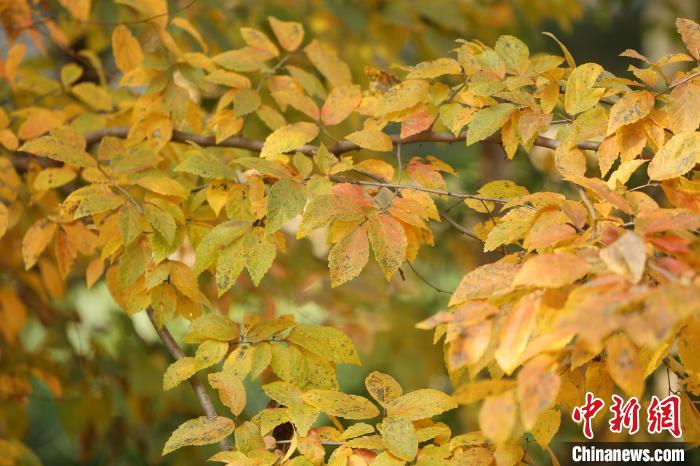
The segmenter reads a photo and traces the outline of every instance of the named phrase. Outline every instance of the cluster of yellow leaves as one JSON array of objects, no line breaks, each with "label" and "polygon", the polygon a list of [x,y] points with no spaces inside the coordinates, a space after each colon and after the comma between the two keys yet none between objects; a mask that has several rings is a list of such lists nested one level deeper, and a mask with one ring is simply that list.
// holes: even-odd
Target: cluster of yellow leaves
[{"label": "cluster of yellow leaves", "polygon": [[[84,81],[82,67],[64,65],[56,82],[22,66],[24,46],[14,44],[5,58],[3,77],[15,95],[55,95],[57,104],[0,113],[0,236],[21,241],[21,280],[45,298],[63,296],[66,278],[77,268],[91,287],[103,274],[115,300],[129,313],[152,308],[158,327],[177,315],[192,321],[185,342],[198,344],[195,354],[175,361],[165,373],[163,385],[167,391],[202,370],[209,370],[208,382],[235,417],[246,409],[246,379],[256,380],[268,367],[276,379],[262,388],[277,407],[265,409],[244,423],[223,417],[193,419],[179,427],[165,445],[164,454],[186,445],[211,444],[234,434],[236,451],[218,453],[213,460],[231,464],[290,464],[373,465],[495,463],[510,466],[525,458],[519,439],[529,431],[544,449],[558,430],[561,414],[580,404],[587,389],[601,396],[618,387],[629,396],[641,396],[646,378],[664,362],[680,377],[685,392],[700,396],[698,360],[700,184],[695,168],[700,159],[699,25],[681,18],[676,24],[690,54],[674,53],[654,62],[631,49],[621,54],[649,66],[630,69],[635,79],[616,77],[594,62],[578,65],[561,42],[563,57],[532,53],[520,39],[502,35],[492,48],[478,41],[459,41],[455,56],[423,62],[404,70],[403,80],[382,70],[367,69],[368,90],[356,85],[349,67],[331,46],[316,39],[306,42],[302,24],[269,18],[270,35],[251,27],[239,30],[244,47],[210,54],[206,41],[185,18],[167,19],[165,2],[128,3],[149,19],[150,27],[135,31],[121,24],[112,31],[112,53],[122,76],[117,88],[108,85],[99,58],[89,51],[84,54],[99,77]],[[444,176],[460,174],[435,156],[401,157],[401,147],[422,140],[501,143],[509,158],[538,144],[554,149],[553,166],[579,199],[552,192],[532,192],[509,181],[492,181],[463,203],[484,218],[473,230],[487,251],[503,250],[504,258],[466,273],[447,309],[418,325],[436,329],[435,340],[444,339],[447,368],[456,390],[454,397],[427,388],[406,394],[388,375],[373,373],[366,380],[367,391],[384,410],[380,423],[343,426],[335,419],[366,420],[381,416],[372,400],[339,392],[335,364],[360,364],[353,343],[337,329],[298,324],[288,318],[235,322],[210,310],[212,300],[230,290],[245,269],[253,285],[260,284],[286,246],[286,232],[302,239],[316,230],[326,230],[331,287],[341,285],[362,273],[372,255],[388,280],[434,241],[430,221],[440,221],[439,200],[452,196]],[[478,432],[453,437],[446,425],[429,419],[445,411],[482,400]],[[13,344],[27,312],[13,289],[0,289],[3,339]],[[275,450],[271,430],[289,422],[294,432],[285,454]],[[553,140],[542,136],[552,126],[555,109],[568,114]],[[688,396],[683,397],[686,422],[700,426],[700,416]],[[692,61],[696,68],[667,76],[665,65]],[[661,205],[643,189],[658,184],[667,198]],[[65,2],[75,17],[86,16],[85,2]],[[336,427],[313,427],[322,412]],[[326,461],[323,443],[341,443]],[[216,285],[216,297],[199,283],[211,279]],[[354,151],[371,152],[372,159],[340,154]],[[688,441],[700,441],[700,429],[690,429]],[[587,151],[596,152],[597,166],[589,166]],[[263,131],[263,141],[242,137]],[[396,148],[392,163],[382,158]],[[26,166],[12,164],[24,155]],[[400,127],[398,136],[385,130]]]}]

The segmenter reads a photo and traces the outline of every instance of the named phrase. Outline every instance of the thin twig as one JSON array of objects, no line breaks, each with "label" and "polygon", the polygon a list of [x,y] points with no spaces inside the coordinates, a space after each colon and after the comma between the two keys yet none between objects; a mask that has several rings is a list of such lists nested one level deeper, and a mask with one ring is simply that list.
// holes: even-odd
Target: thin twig
[{"label": "thin twig", "polygon": [[452,218],[442,212],[439,212],[440,217],[462,234],[478,241],[482,241],[477,236],[470,232]]},{"label": "thin twig", "polygon": [[426,192],[428,193],[463,199],[474,199],[482,201],[486,201],[504,204],[511,200],[505,199],[488,197],[472,194],[452,192],[439,190],[413,185],[397,184],[380,182],[359,180],[352,178],[340,176],[331,176],[332,181],[349,183],[354,184],[368,186],[383,187],[391,189],[409,189]]},{"label": "thin twig", "polygon": [[678,86],[695,78],[700,76],[700,72],[696,72],[678,81],[667,86],[667,88],[662,91],[658,92],[654,97],[658,97]]},{"label": "thin twig", "polygon": [[[186,356],[172,336],[168,329],[164,326],[159,328],[156,322],[153,308],[147,307],[147,314],[153,326],[164,345],[176,361]],[[211,399],[203,385],[196,374],[188,379],[194,391],[200,405],[206,416],[211,418],[218,416]],[[219,446],[222,451],[229,451],[232,447],[228,439],[219,440]]]},{"label": "thin twig", "polygon": [[442,289],[433,284],[420,274],[414,267],[411,263],[407,261],[409,268],[413,271],[416,276],[430,287],[439,293],[452,294],[452,292]]},{"label": "thin twig", "polygon": [[578,187],[577,188],[578,192],[580,196],[587,208],[591,217],[591,222],[595,221],[597,217],[593,206],[590,200],[585,192],[582,188]]}]

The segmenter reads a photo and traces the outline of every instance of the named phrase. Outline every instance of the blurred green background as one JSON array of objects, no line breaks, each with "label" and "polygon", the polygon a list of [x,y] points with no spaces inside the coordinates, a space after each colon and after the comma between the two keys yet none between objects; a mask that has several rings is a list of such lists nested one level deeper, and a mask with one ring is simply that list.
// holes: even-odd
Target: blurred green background
[{"label": "blurred green background", "polygon": [[[62,301],[50,303],[56,314],[48,323],[34,311],[21,336],[22,352],[3,346],[0,351],[0,436],[20,436],[45,465],[200,465],[216,448],[184,448],[163,458],[160,454],[164,441],[182,421],[202,414],[187,383],[169,392],[162,392],[161,377],[170,360],[143,313],[130,318],[116,307],[102,282],[87,291],[78,276]],[[579,63],[594,60],[616,75],[624,75],[631,61],[617,56],[624,49],[633,48],[653,58],[681,48],[672,22],[677,15],[697,19],[700,5],[696,0],[589,0],[585,1],[557,0],[482,1],[476,0],[370,0],[366,1],[314,0],[302,1],[182,0],[168,2],[171,13],[186,16],[198,27],[213,50],[231,49],[241,44],[238,28],[249,25],[268,32],[267,15],[305,23],[306,38],[319,37],[334,44],[353,70],[355,80],[365,84],[364,65],[390,70],[392,64],[409,64],[446,55],[458,38],[477,38],[491,45],[501,33],[513,34],[524,40],[532,50],[559,53],[559,48],[540,31],[551,31],[566,44]],[[357,280],[331,291],[325,258],[328,249],[319,235],[300,242],[288,236],[288,251],[256,290],[245,278],[217,306],[237,317],[246,312],[268,315],[294,313],[299,321],[337,326],[350,334],[362,355],[364,367],[340,367],[339,374],[343,390],[362,394],[364,376],[373,369],[392,374],[408,391],[426,386],[452,392],[442,359],[442,348],[432,344],[432,332],[415,330],[415,323],[445,308],[450,294],[466,271],[495,257],[481,254],[481,244],[442,225],[435,226],[436,247],[422,249],[413,269],[404,265],[401,276],[387,284],[374,263]],[[518,154],[510,164],[498,146],[412,146],[406,156],[435,154],[454,166],[463,176],[449,179],[450,188],[470,193],[491,179],[511,179],[533,191],[542,189],[561,190],[558,180],[548,172],[548,153]],[[91,28],[77,38],[72,46],[108,49],[110,28]],[[476,430],[475,408],[462,408],[444,419],[457,432]],[[249,385],[246,418],[268,403],[258,385]],[[94,18],[114,21],[120,8],[110,1],[95,0]],[[484,219],[473,217],[463,205],[450,211],[467,228]],[[183,319],[170,325],[177,338],[187,327]],[[59,62],[67,58],[49,45],[48,54]],[[48,14],[62,11],[54,1],[44,3]],[[564,438],[575,431],[565,422]],[[0,44],[6,50],[7,38],[1,37]],[[534,445],[533,456],[543,458]],[[101,58],[110,61],[107,51]]]}]

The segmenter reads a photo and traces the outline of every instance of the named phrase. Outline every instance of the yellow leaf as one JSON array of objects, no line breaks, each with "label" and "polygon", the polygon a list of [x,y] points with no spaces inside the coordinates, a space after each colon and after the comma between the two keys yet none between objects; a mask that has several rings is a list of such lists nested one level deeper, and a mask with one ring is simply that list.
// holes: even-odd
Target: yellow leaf
[{"label": "yellow leaf", "polygon": [[594,87],[597,79],[603,70],[600,65],[593,63],[587,63],[577,67],[571,73],[567,81],[564,99],[566,112],[572,115],[580,113],[589,109],[596,105],[605,92],[605,88]]},{"label": "yellow leaf", "polygon": [[531,430],[532,434],[537,442],[543,449],[547,447],[559,429],[561,421],[561,412],[555,408],[542,412],[538,417],[536,422]]},{"label": "yellow leaf", "polygon": [[186,18],[180,17],[176,17],[171,20],[171,24],[177,27],[186,32],[196,40],[202,50],[206,53],[208,50],[208,46],[199,32]]},{"label": "yellow leaf", "polygon": [[561,383],[560,378],[555,369],[553,361],[549,356],[543,355],[531,361],[522,368],[518,374],[517,380],[518,384],[517,391],[517,397],[519,402],[522,422],[526,430],[531,430],[541,413],[555,404]]},{"label": "yellow leaf", "polygon": [[375,371],[370,373],[365,380],[365,385],[369,393],[379,404],[385,408],[394,400],[402,395],[403,391],[401,387],[395,379],[388,375]]},{"label": "yellow leaf", "polygon": [[5,204],[0,202],[0,238],[2,238],[6,233],[9,226],[9,219],[10,213]]},{"label": "yellow leaf", "polygon": [[76,97],[97,111],[103,111],[108,112],[113,109],[112,97],[106,89],[91,82],[82,82],[72,87],[71,91]]},{"label": "yellow leaf", "polygon": [[362,148],[379,152],[390,152],[393,148],[393,143],[391,138],[385,133],[378,128],[370,127],[366,127],[362,130],[354,132],[346,136],[346,139],[356,144]]},{"label": "yellow leaf", "polygon": [[457,404],[452,397],[440,391],[432,389],[420,389],[400,396],[391,401],[386,408],[387,414],[391,416],[402,416],[412,421],[430,418],[456,408]]},{"label": "yellow leaf", "polygon": [[700,124],[700,113],[693,110],[700,106],[700,82],[697,78],[681,84],[672,89],[668,98],[668,103],[665,109],[668,116],[668,127],[676,134],[695,131]]},{"label": "yellow leaf", "polygon": [[422,101],[427,95],[429,91],[429,84],[426,80],[411,79],[402,82],[391,88],[380,100],[376,108],[376,114],[380,116],[401,111],[412,107]]},{"label": "yellow leaf", "polygon": [[637,284],[641,279],[644,272],[646,261],[646,250],[643,238],[631,231],[627,231],[612,244],[600,252],[600,257],[610,270],[625,277],[632,283]]},{"label": "yellow leaf", "polygon": [[16,75],[19,65],[25,53],[25,44],[21,42],[18,42],[9,49],[6,60],[4,64],[4,73],[7,80],[11,87],[14,87],[15,83]]},{"label": "yellow leaf", "polygon": [[407,239],[403,226],[395,219],[391,216],[386,214],[377,214],[369,217],[369,237],[375,257],[387,280],[389,280],[405,260],[407,245]]},{"label": "yellow leaf", "polygon": [[337,86],[331,91],[322,108],[321,113],[321,119],[325,125],[335,125],[340,123],[352,113],[358,106],[362,99],[360,87],[355,85]]},{"label": "yellow leaf", "polygon": [[200,293],[196,276],[192,270],[188,266],[181,262],[175,261],[171,262],[170,278],[172,283],[178,291],[191,300],[195,302],[199,302],[199,297]]},{"label": "yellow leaf", "polygon": [[453,395],[458,404],[468,405],[489,397],[500,394],[515,387],[515,383],[513,380],[501,379],[484,379],[459,386]]},{"label": "yellow leaf", "polygon": [[586,260],[572,254],[564,252],[565,253],[555,253],[545,254],[533,257],[526,261],[513,280],[513,286],[524,286],[550,288],[556,288],[570,284],[586,275],[589,271],[589,267]]},{"label": "yellow leaf", "polygon": [[27,317],[27,310],[24,304],[10,287],[4,287],[0,289],[0,323],[1,321],[0,330],[6,342],[10,345],[14,345],[21,332],[24,327]]},{"label": "yellow leaf", "polygon": [[314,40],[306,46],[304,50],[308,58],[325,78],[335,87],[353,84],[350,69],[346,63],[338,58],[337,52],[331,45]]},{"label": "yellow leaf", "polygon": [[265,51],[272,56],[275,57],[279,56],[279,52],[277,48],[264,33],[256,29],[247,27],[242,27],[240,30],[241,35],[246,43],[248,45]]},{"label": "yellow leaf", "polygon": [[696,318],[690,320],[687,326],[681,331],[678,342],[678,354],[686,371],[690,373],[700,373],[700,320]]},{"label": "yellow leaf", "polygon": [[26,271],[34,266],[42,252],[45,250],[52,238],[57,228],[56,224],[44,218],[38,220],[28,229],[23,238],[22,243],[22,254],[24,261]]},{"label": "yellow leaf", "polygon": [[212,340],[207,340],[199,345],[195,355],[195,366],[197,370],[208,368],[220,362],[227,354],[229,346],[228,342]]},{"label": "yellow leaf", "polygon": [[501,328],[500,332],[499,345],[494,353],[496,360],[507,375],[510,375],[518,365],[520,357],[524,351],[535,323],[540,302],[540,293],[532,293],[522,297],[507,314]]},{"label": "yellow leaf", "polygon": [[296,90],[286,90],[280,91],[272,92],[272,96],[283,111],[288,105],[303,113],[313,120],[318,120],[320,116],[320,111],[314,100],[301,92]]},{"label": "yellow leaf", "polygon": [[77,19],[81,21],[88,21],[90,17],[91,0],[59,0],[59,3],[64,7]]},{"label": "yellow leaf", "polygon": [[606,345],[606,365],[611,376],[614,381],[627,395],[639,398],[642,394],[644,387],[644,382],[642,370],[638,355],[638,350],[631,341],[625,334],[616,334],[609,338]]},{"label": "yellow leaf", "polygon": [[475,269],[465,275],[462,279],[457,289],[452,296],[449,302],[449,306],[455,306],[474,299],[488,298],[495,292],[503,289],[504,285],[511,282],[516,275],[519,269],[517,264],[506,262],[499,262],[491,264],[486,264]]},{"label": "yellow leaf", "polygon": [[288,335],[287,340],[326,359],[338,363],[360,365],[360,361],[354,345],[349,337],[339,330],[331,327],[300,325],[296,325]]},{"label": "yellow leaf", "polygon": [[678,18],[676,21],[676,26],[678,31],[681,35],[681,37],[691,55],[697,60],[700,60],[700,25],[694,21],[684,18]]},{"label": "yellow leaf", "polygon": [[216,268],[216,274],[217,293],[220,297],[233,286],[242,271],[245,264],[243,247],[243,243],[242,239],[236,239],[228,246],[222,250],[218,258]]},{"label": "yellow leaf", "polygon": [[499,222],[488,234],[484,246],[484,252],[492,251],[503,245],[510,244],[522,239],[529,230],[536,213],[533,209],[525,208],[515,208],[510,210],[501,218]]},{"label": "yellow leaf", "polygon": [[243,238],[243,256],[246,268],[255,286],[258,286],[263,277],[271,266],[276,256],[276,246],[273,238],[265,235],[264,228],[257,227],[250,230]]},{"label": "yellow leaf", "polygon": [[318,135],[319,129],[315,124],[306,122],[299,122],[281,127],[271,133],[266,139],[261,152],[260,157],[265,158],[274,158],[298,148],[314,139]]},{"label": "yellow leaf", "polygon": [[231,419],[219,416],[211,417],[202,416],[185,422],[178,427],[169,438],[166,443],[163,450],[163,455],[171,452],[184,446],[195,445],[205,445],[217,442],[229,436],[235,430],[235,424]]},{"label": "yellow leaf", "polygon": [[692,169],[696,163],[700,162],[700,132],[689,132],[674,135],[655,155],[648,166],[648,174],[651,180],[665,180],[678,177],[683,175]]},{"label": "yellow leaf", "polygon": [[221,371],[223,372],[210,373],[207,377],[212,388],[217,389],[219,393],[219,397],[223,405],[229,408],[235,416],[240,415],[245,407],[246,403],[246,395],[245,388],[240,378],[230,371]]},{"label": "yellow leaf", "polygon": [[388,416],[378,426],[378,430],[380,431],[384,447],[395,456],[406,461],[412,461],[415,457],[418,451],[418,442],[415,429],[411,421],[401,416]]},{"label": "yellow leaf", "polygon": [[517,407],[514,390],[509,390],[498,395],[490,397],[483,403],[479,412],[479,425],[483,434],[497,445],[505,444],[509,438],[515,425],[516,419]]},{"label": "yellow leaf", "polygon": [[654,106],[654,95],[648,91],[640,91],[638,92],[628,92],[614,104],[610,110],[607,133],[608,136],[613,133],[621,126],[633,123],[647,116]]},{"label": "yellow leaf", "polygon": [[46,168],[39,173],[34,180],[34,188],[40,191],[45,191],[53,188],[62,186],[74,180],[77,175],[73,169],[67,166],[57,168]]},{"label": "yellow leaf", "polygon": [[169,365],[163,377],[163,389],[167,391],[173,388],[183,381],[188,379],[196,373],[195,359],[191,357],[182,357]]},{"label": "yellow leaf", "polygon": [[369,245],[366,227],[358,227],[334,245],[329,254],[328,259],[328,263],[330,270],[331,286],[335,287],[349,281],[359,275],[366,265],[369,257]]},{"label": "yellow leaf", "polygon": [[584,152],[576,146],[569,144],[560,144],[555,151],[555,164],[558,171],[562,176],[566,177],[581,176],[585,175],[586,169],[586,157]]},{"label": "yellow leaf", "polygon": [[313,389],[304,393],[301,397],[303,401],[329,415],[349,419],[367,419],[377,417],[380,413],[378,408],[367,399],[359,396],[346,394],[341,392],[330,390],[325,390]]},{"label": "yellow leaf", "polygon": [[261,103],[260,95],[255,90],[244,88],[237,90],[234,96],[233,101],[235,115],[239,117],[246,115],[255,111],[260,107]]},{"label": "yellow leaf", "polygon": [[279,20],[273,17],[269,17],[268,20],[272,30],[281,46],[286,50],[291,52],[297,49],[302,43],[304,36],[304,29],[302,24],[298,22],[288,22]]},{"label": "yellow leaf", "polygon": [[501,103],[481,109],[474,114],[470,120],[467,132],[466,139],[467,146],[485,139],[497,132],[510,118],[516,108],[513,104],[507,103]]},{"label": "yellow leaf", "polygon": [[587,189],[593,192],[600,198],[608,202],[622,211],[631,215],[632,210],[626,199],[615,191],[611,190],[605,182],[599,179],[573,175],[568,175],[566,179]]},{"label": "yellow leaf", "polygon": [[445,75],[450,75],[461,74],[461,67],[457,61],[451,58],[439,58],[437,59],[420,63],[412,68],[406,76],[407,79],[431,79]]},{"label": "yellow leaf", "polygon": [[216,312],[212,312],[199,317],[190,324],[189,332],[185,339],[187,343],[200,342],[209,339],[224,341],[231,341],[239,337],[240,333],[239,328],[234,322],[227,317]]},{"label": "yellow leaf", "polygon": [[571,68],[575,68],[576,64],[571,54],[566,46],[553,34],[549,32],[543,32],[542,34],[551,38],[559,45],[564,55],[568,65]]},{"label": "yellow leaf", "polygon": [[504,62],[509,69],[512,70],[517,74],[522,74],[527,71],[529,63],[529,50],[526,44],[515,37],[508,35],[502,35],[496,42],[494,49]]},{"label": "yellow leaf", "polygon": [[112,47],[117,67],[125,74],[139,66],[143,59],[143,54],[139,43],[124,25],[118,25],[114,30],[112,36]]},{"label": "yellow leaf", "polygon": [[65,138],[66,134],[62,131],[58,131],[49,135],[29,141],[22,145],[18,150],[53,159],[75,167],[92,167],[96,166],[96,162],[94,158],[84,150],[85,145],[83,137],[78,135],[82,140],[76,141],[75,142]]}]

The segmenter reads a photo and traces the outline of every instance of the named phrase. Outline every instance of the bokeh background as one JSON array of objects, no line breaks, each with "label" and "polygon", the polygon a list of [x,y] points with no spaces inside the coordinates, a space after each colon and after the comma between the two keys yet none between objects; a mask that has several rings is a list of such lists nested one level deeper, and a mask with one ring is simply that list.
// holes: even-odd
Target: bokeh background
[{"label": "bokeh background", "polygon": [[[30,303],[28,320],[17,343],[0,342],[0,437],[21,437],[33,452],[23,464],[68,465],[200,465],[215,449],[185,448],[163,458],[160,454],[164,441],[182,421],[202,414],[187,383],[163,393],[160,379],[170,360],[143,312],[131,318],[118,309],[102,282],[87,290],[77,274],[57,296]],[[170,14],[185,16],[200,29],[211,50],[226,50],[242,45],[238,29],[246,25],[268,31],[267,16],[303,22],[307,39],[314,36],[332,42],[352,68],[355,81],[366,84],[365,64],[391,71],[393,66],[415,63],[445,55],[460,37],[493,44],[501,33],[519,36],[533,50],[560,53],[557,45],[540,32],[551,31],[565,43],[579,63],[594,60],[616,75],[625,75],[631,61],[617,56],[629,47],[654,59],[682,47],[675,32],[674,18],[681,16],[698,20],[700,3],[695,0],[527,0],[505,1],[483,0],[266,0],[170,0]],[[362,353],[363,367],[340,367],[341,388],[362,395],[364,376],[373,369],[392,374],[408,391],[426,386],[452,392],[443,363],[441,345],[432,345],[432,333],[414,329],[415,323],[445,308],[449,295],[465,272],[493,258],[481,253],[481,244],[439,224],[435,229],[436,247],[422,249],[413,268],[403,265],[401,274],[388,284],[375,264],[347,285],[331,291],[325,259],[328,249],[321,234],[299,242],[288,235],[288,254],[280,259],[257,289],[243,276],[233,291],[215,303],[221,310],[240,317],[244,312],[273,316],[292,312],[302,322],[333,325],[349,333]],[[564,190],[551,170],[551,155],[544,150],[518,154],[510,164],[498,146],[426,145],[412,146],[406,156],[435,154],[453,165],[462,176],[447,180],[451,189],[470,193],[488,181],[509,178],[532,190]],[[119,79],[109,51],[111,27],[73,25],[55,1],[38,2],[37,11],[55,17],[70,39],[69,50],[44,41],[49,62],[28,37],[18,37],[29,46],[27,62],[65,64],[85,46],[100,52],[110,79]],[[128,10],[110,0],[94,0],[93,19],[109,22],[131,19]],[[476,409],[463,407],[443,419],[457,432],[476,430]],[[247,418],[268,403],[257,385],[248,385]],[[455,206],[450,213],[467,229],[483,219],[473,217],[465,206]],[[11,267],[0,253],[0,285],[8,281]],[[565,421],[560,440],[576,438],[578,429]],[[170,324],[176,337],[185,333],[186,320]],[[548,462],[533,443],[529,451],[539,461]],[[2,55],[8,50],[8,37],[0,32]]]}]

